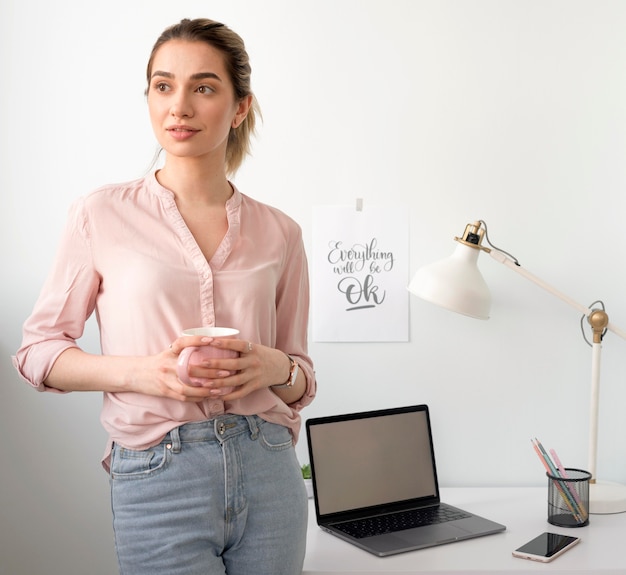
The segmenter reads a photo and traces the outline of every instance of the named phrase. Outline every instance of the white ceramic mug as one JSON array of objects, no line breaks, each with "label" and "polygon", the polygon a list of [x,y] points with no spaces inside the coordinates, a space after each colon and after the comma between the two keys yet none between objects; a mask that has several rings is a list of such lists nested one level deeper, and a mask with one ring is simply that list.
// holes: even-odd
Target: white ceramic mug
[{"label": "white ceramic mug", "polygon": [[[229,349],[219,348],[209,345],[202,346],[185,347],[179,355],[177,365],[177,374],[180,380],[187,385],[196,386],[200,386],[202,382],[198,379],[189,376],[189,365],[196,365],[201,364],[204,360],[209,359],[235,358],[239,356],[239,352]],[[221,327],[201,327],[183,330],[182,336],[201,336],[215,338],[231,338],[236,337],[239,333],[238,329]],[[233,388],[225,386],[222,390],[222,395],[230,392]]]}]

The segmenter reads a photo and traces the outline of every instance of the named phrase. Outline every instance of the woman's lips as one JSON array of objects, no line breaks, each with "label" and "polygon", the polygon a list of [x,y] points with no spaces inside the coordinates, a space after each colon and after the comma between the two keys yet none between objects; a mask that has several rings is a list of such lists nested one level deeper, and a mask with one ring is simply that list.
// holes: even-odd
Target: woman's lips
[{"label": "woman's lips", "polygon": [[168,134],[173,138],[179,141],[182,141],[190,138],[198,132],[199,130],[194,129],[187,126],[172,126],[167,128]]}]

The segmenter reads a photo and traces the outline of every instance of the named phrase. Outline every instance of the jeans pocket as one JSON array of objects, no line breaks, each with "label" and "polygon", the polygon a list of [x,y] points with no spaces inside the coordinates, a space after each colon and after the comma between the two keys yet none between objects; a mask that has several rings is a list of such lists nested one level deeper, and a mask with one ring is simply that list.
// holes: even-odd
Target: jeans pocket
[{"label": "jeans pocket", "polygon": [[160,444],[156,446],[145,450],[134,450],[114,445],[111,460],[111,475],[112,479],[138,479],[148,477],[165,468],[169,460],[170,455],[170,451],[165,444]]},{"label": "jeans pocket", "polygon": [[263,422],[259,427],[260,441],[264,448],[271,451],[282,451],[290,448],[293,446],[293,442],[291,434],[288,428],[284,426],[267,422]]}]

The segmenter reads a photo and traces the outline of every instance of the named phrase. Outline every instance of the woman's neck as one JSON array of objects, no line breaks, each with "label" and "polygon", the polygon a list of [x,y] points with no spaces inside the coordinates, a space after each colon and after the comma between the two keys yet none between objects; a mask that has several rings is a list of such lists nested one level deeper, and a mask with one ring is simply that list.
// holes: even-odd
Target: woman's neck
[{"label": "woman's neck", "polygon": [[175,195],[178,203],[195,204],[216,204],[223,205],[231,197],[233,192],[224,170],[223,163],[216,167],[206,162],[189,158],[171,158],[166,158],[165,166],[156,172],[157,179],[161,185],[172,191]]}]

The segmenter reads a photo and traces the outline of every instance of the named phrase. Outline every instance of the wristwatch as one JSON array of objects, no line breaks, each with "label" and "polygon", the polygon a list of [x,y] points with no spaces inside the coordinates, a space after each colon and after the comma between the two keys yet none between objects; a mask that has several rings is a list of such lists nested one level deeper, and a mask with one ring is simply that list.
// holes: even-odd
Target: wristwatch
[{"label": "wristwatch", "polygon": [[271,387],[276,389],[281,388],[291,388],[295,383],[298,374],[299,366],[297,362],[290,355],[286,354],[290,362],[290,369],[288,378],[286,382],[282,384],[272,385]]}]

